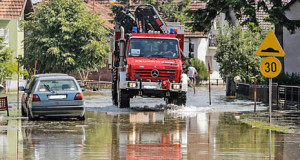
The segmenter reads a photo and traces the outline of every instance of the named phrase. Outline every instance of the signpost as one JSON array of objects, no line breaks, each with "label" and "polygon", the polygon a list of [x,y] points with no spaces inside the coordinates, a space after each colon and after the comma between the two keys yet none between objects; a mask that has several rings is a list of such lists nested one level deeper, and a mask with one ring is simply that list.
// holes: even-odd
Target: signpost
[{"label": "signpost", "polygon": [[268,78],[269,78],[269,121],[271,124],[271,117],[272,97],[272,78],[274,78],[280,74],[282,67],[280,61],[276,58],[274,57],[282,57],[286,56],[276,37],[272,30],[270,31],[267,36],[264,40],[261,45],[258,49],[256,53],[257,56],[265,56],[267,57],[263,59],[260,64],[260,70],[262,74],[263,75]]}]

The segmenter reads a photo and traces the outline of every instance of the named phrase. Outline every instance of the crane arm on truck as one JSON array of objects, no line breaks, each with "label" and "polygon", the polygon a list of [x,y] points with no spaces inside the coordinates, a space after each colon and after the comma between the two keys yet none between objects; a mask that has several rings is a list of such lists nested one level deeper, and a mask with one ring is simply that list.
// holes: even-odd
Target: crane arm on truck
[{"label": "crane arm on truck", "polygon": [[137,32],[140,33],[147,33],[151,30],[154,31],[158,31],[164,34],[168,34],[169,32],[168,31],[165,23],[159,15],[159,14],[155,8],[151,5],[147,4],[142,4],[144,5],[139,5],[136,9],[134,13],[134,15],[128,10],[121,6],[114,6],[113,11],[114,15],[115,13],[115,17],[114,19],[117,24],[124,27],[125,33],[131,33],[132,29],[132,27],[137,27]]}]

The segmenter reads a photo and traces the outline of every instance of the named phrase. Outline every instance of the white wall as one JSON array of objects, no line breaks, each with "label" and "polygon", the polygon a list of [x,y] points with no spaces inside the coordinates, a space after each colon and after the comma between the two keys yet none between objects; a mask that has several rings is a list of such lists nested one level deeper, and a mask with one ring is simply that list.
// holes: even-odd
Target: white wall
[{"label": "white wall", "polygon": [[[17,85],[18,83],[17,82],[19,81],[15,80],[6,80],[6,88],[5,86],[6,92],[14,92],[18,90],[18,85]],[[20,80],[19,82],[19,86],[24,86],[24,88],[27,83],[27,80]]]},{"label": "white wall", "polygon": [[[290,34],[288,30],[284,27],[283,32],[283,46],[285,54],[284,62],[285,66],[285,72],[291,73],[296,72],[296,73],[300,73],[300,69],[299,65],[300,59],[300,30],[298,29],[295,34]],[[296,2],[291,6],[290,5],[290,10],[287,10],[285,13],[288,19],[289,18],[291,20],[300,20],[300,16],[299,12],[300,8],[300,3]]]},{"label": "white wall", "polygon": [[185,38],[184,49],[184,55],[187,56],[188,56],[189,50],[189,39],[191,39],[191,42],[194,43],[194,58],[197,58],[202,61],[205,62],[205,58],[208,48],[208,38]]},{"label": "white wall", "polygon": [[[205,37],[204,38],[185,38],[184,49],[184,54],[187,58],[189,53],[189,39],[194,43],[194,57],[197,58],[205,63],[206,66],[208,66],[208,61],[210,61],[211,69],[213,72],[211,75],[211,80],[215,81],[217,82],[212,82],[215,84],[219,84],[223,83],[223,82],[219,73],[219,65],[216,61],[214,57],[214,56],[216,52],[216,47],[210,47],[209,49],[209,39]],[[218,83],[217,80],[217,78],[218,79]],[[205,83],[204,81],[203,83]]]}]

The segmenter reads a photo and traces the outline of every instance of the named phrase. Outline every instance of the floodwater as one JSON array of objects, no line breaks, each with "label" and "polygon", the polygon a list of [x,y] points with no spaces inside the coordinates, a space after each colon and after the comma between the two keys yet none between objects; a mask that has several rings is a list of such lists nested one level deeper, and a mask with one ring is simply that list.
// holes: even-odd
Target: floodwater
[{"label": "floodwater", "polygon": [[[110,94],[110,90],[103,90],[104,96],[95,96],[85,97],[86,101],[86,121],[68,120],[49,120],[29,121],[25,118],[15,117],[6,118],[4,113],[0,112],[0,159],[62,159],[66,160],[81,159],[200,159],[206,160],[211,159],[267,159],[290,160],[299,159],[300,155],[300,134],[284,134],[256,128],[243,124],[239,120],[239,114],[233,114],[253,110],[253,103],[248,101],[236,100],[228,100],[224,98],[224,87],[214,87],[212,94],[212,105],[208,105],[208,95],[207,88],[197,88],[197,92],[195,96],[191,90],[188,94],[188,102],[186,107],[170,106],[165,106],[163,101],[155,99],[147,100],[139,98],[134,99],[131,103],[133,109],[121,109],[111,105]],[[267,108],[260,103],[257,109],[262,110]],[[160,109],[154,110],[159,107]]]}]

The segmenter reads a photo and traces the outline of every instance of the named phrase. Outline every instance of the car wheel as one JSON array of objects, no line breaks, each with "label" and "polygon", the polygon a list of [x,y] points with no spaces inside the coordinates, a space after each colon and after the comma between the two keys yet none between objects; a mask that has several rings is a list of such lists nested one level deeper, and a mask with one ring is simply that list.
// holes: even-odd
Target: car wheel
[{"label": "car wheel", "polygon": [[35,119],[29,109],[28,107],[27,110],[27,116],[29,120],[35,120]]},{"label": "car wheel", "polygon": [[26,112],[24,110],[23,104],[21,107],[21,113],[23,117],[26,116]]}]

